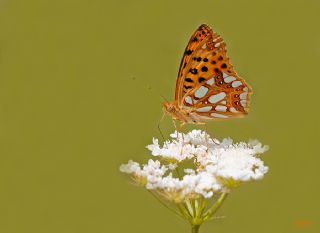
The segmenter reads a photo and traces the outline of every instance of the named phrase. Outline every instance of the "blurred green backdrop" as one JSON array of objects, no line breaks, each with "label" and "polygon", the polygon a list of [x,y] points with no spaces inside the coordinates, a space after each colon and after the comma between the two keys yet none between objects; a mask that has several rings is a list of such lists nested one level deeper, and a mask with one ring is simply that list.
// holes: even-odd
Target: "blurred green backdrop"
[{"label": "blurred green backdrop", "polygon": [[[264,157],[271,170],[263,181],[244,185],[232,193],[219,213],[228,218],[203,225],[201,233],[260,232],[320,232],[319,148],[319,92],[320,78],[318,72],[320,53],[320,2],[316,0],[287,1],[271,0],[258,1],[246,0],[165,1],[55,0],[2,0],[0,4],[1,18],[0,55],[0,180],[1,187],[0,218],[0,233],[97,233],[112,232],[167,233],[189,232],[189,226],[162,207],[145,191],[130,185],[127,180],[118,170],[119,165],[130,159],[142,161],[149,157],[144,145],[150,143],[153,136],[160,137],[156,126],[161,116],[161,94],[170,99],[174,96],[175,80],[183,50],[193,31],[202,23],[207,23],[223,36],[227,44],[230,58],[237,71],[253,88],[251,111],[247,118],[242,119],[210,123],[208,127],[211,133],[218,138],[230,136],[237,140],[255,138],[272,147]],[[161,124],[166,136],[175,129],[168,117]],[[309,224],[296,224],[306,220]]]}]

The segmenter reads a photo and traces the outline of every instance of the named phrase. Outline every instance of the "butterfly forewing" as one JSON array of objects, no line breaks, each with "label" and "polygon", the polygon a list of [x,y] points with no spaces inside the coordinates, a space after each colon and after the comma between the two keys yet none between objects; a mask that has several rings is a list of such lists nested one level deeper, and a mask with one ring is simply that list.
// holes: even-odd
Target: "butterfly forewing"
[{"label": "butterfly forewing", "polygon": [[[200,47],[207,43],[208,39],[212,37],[213,33],[211,28],[207,25],[204,24],[199,27],[191,37],[188,43],[181,61],[178,76],[176,83],[176,86],[175,99],[180,101],[186,91],[186,89],[193,87],[195,85],[188,85],[185,81],[187,73],[186,71],[190,69],[190,66],[194,53],[199,50]],[[183,87],[186,86],[186,88]]]}]

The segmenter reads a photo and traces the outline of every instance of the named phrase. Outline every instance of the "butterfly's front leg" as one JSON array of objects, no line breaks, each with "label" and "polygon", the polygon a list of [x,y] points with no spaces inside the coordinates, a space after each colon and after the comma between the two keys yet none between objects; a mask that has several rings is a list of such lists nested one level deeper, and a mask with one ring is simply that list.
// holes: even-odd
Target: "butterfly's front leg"
[{"label": "butterfly's front leg", "polygon": [[172,119],[173,124],[175,129],[177,140],[178,138],[179,134],[178,136],[179,130],[178,131],[177,127],[176,123],[174,119]]},{"label": "butterfly's front leg", "polygon": [[181,124],[180,122],[179,130],[182,136],[182,140],[184,141],[183,127],[183,126],[187,123],[183,122]]},{"label": "butterfly's front leg", "polygon": [[180,129],[182,133],[183,127],[183,126],[187,123],[183,122],[181,123],[180,124]]},{"label": "butterfly's front leg", "polygon": [[[208,138],[209,140],[210,136],[207,132],[208,132],[207,124],[204,124],[205,139],[205,143],[207,148],[209,148],[209,143]],[[208,152],[208,149],[207,150]]]}]

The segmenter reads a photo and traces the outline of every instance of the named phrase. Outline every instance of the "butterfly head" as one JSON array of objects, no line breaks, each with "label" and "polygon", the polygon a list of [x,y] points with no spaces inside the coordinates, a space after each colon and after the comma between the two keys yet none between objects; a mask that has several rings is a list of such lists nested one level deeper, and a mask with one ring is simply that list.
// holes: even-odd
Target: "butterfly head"
[{"label": "butterfly head", "polygon": [[164,112],[170,114],[174,114],[177,110],[176,103],[174,102],[165,101],[164,103],[163,101],[163,108]]}]

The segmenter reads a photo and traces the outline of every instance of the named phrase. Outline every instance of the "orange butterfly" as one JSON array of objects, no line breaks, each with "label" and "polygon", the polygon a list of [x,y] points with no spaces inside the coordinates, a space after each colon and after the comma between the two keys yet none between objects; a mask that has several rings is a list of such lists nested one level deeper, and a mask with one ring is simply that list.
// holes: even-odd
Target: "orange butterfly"
[{"label": "orange butterfly", "polygon": [[243,117],[248,112],[250,100],[250,96],[252,93],[250,86],[241,78],[237,74],[230,63],[226,53],[226,46],[222,38],[207,25],[203,24],[194,32],[185,50],[180,66],[177,80],[176,81],[175,100],[171,102],[164,102],[163,105],[164,112],[172,116],[173,119],[181,121],[182,123],[203,124],[209,120],[214,120]]}]

